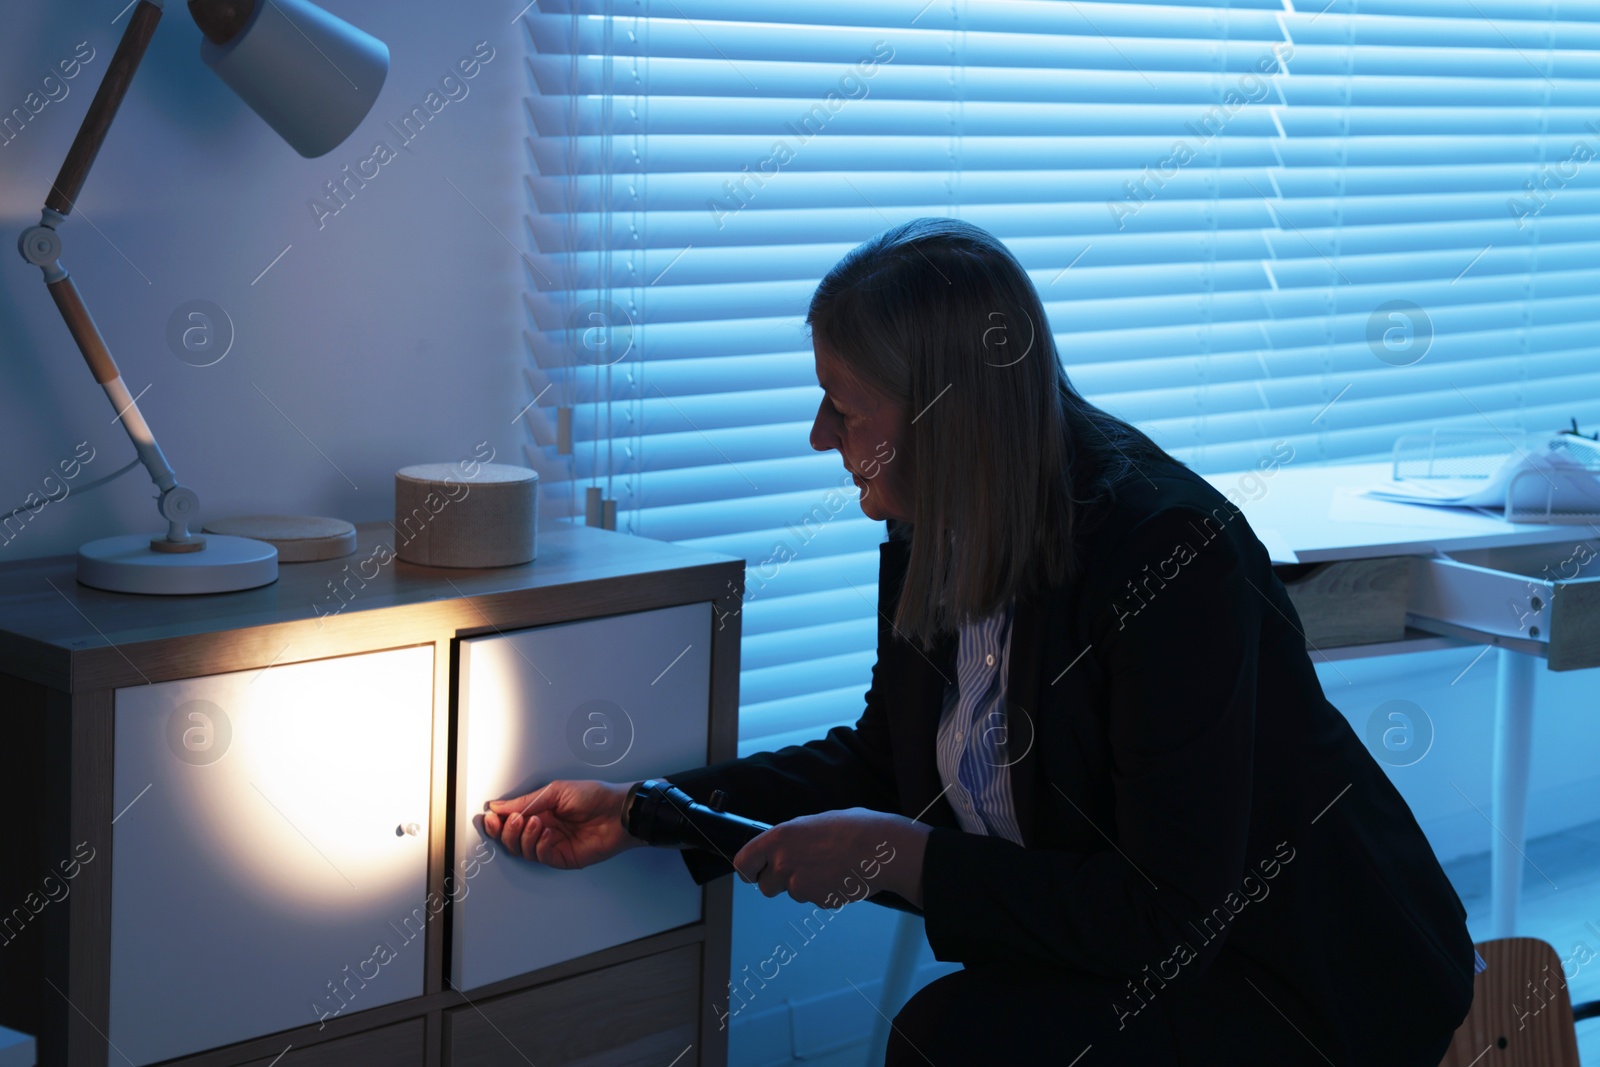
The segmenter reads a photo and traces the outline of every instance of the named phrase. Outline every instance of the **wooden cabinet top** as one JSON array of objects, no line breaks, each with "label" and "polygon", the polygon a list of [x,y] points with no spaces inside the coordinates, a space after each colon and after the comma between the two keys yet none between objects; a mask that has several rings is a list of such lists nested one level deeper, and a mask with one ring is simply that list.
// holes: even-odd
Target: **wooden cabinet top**
[{"label": "wooden cabinet top", "polygon": [[744,576],[742,559],[579,525],[553,524],[539,529],[536,561],[514,567],[467,569],[418,566],[393,558],[393,527],[381,521],[358,524],[358,550],[338,560],[281,564],[276,583],[243,592],[184,596],[114,594],[78,584],[75,556],[69,555],[0,564],[0,671],[59,690],[103,689],[345,654],[436,639],[441,633],[462,636],[700,600],[725,601],[723,610],[732,612]]}]

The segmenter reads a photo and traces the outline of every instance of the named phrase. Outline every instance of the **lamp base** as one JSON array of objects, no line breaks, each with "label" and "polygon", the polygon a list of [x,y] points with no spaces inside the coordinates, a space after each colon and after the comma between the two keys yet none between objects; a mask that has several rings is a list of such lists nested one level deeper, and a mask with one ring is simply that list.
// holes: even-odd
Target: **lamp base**
[{"label": "lamp base", "polygon": [[238,591],[271,584],[279,577],[277,551],[271,544],[242,537],[208,535],[202,551],[175,554],[152,551],[150,534],[132,534],[102,539],[83,544],[78,551],[77,580],[84,585],[108,591],[153,595],[186,595]]}]

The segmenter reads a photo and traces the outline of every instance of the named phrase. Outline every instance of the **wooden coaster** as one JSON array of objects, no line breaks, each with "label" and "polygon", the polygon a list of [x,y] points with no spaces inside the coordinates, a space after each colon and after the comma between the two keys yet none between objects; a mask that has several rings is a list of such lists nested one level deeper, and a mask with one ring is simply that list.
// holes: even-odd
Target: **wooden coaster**
[{"label": "wooden coaster", "polygon": [[280,563],[288,563],[335,559],[353,553],[357,546],[357,537],[354,525],[341,519],[313,516],[269,515],[253,515],[220,519],[205,523],[204,531],[209,533],[245,537],[270,543],[277,549]]}]

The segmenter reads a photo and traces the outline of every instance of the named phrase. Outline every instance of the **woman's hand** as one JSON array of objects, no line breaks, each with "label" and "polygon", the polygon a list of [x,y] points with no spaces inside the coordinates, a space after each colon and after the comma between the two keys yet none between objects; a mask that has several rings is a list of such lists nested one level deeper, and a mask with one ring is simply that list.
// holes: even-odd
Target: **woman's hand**
[{"label": "woman's hand", "polygon": [[514,855],[560,869],[576,869],[599,863],[623,851],[646,844],[628,833],[621,819],[629,785],[587,780],[556,780],[534,792],[518,798],[491,801],[483,820],[487,835],[498,840]]},{"label": "woman's hand", "polygon": [[751,840],[731,859],[742,880],[757,883],[765,896],[773,897],[784,891],[794,900],[834,908],[884,889],[894,892],[920,908],[923,852],[930,827],[899,815],[858,807],[800,817],[774,826]]}]

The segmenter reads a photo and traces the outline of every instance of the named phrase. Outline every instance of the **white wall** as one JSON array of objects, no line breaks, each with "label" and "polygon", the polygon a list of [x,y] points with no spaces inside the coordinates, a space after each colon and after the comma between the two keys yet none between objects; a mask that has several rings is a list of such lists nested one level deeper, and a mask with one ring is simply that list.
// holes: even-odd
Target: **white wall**
[{"label": "white wall", "polygon": [[[1433,726],[1433,745],[1421,759],[1408,766],[1384,765],[1442,861],[1488,850],[1497,832],[1491,824],[1491,779],[1497,652],[1468,648],[1317,665],[1325,693],[1364,739],[1372,715],[1389,700],[1405,700],[1419,707]],[[1529,839],[1600,819],[1600,669],[1550,673],[1541,663],[1535,674],[1534,723],[1527,830]]]},{"label": "white wall", "polygon": [[[511,421],[527,401],[520,331],[524,265],[509,241],[525,242],[521,227],[523,41],[511,20],[523,3],[476,0],[441,5],[326,0],[325,7],[388,43],[392,68],[373,111],[347,142],[322,159],[302,159],[198,61],[200,36],[181,0],[173,0],[63,234],[63,257],[135,394],[179,478],[201,494],[202,518],[258,512],[319,513],[358,522],[391,516],[394,470],[410,463],[464,459],[487,440],[503,462],[522,463],[522,426]],[[16,507],[85,439],[96,452],[78,485],[131,461],[134,453],[55,310],[38,270],[14,252],[16,233],[33,223],[129,18],[111,24],[126,0],[71,4],[24,0],[0,37],[0,116],[28,106],[42,79],[86,41],[94,56],[73,80],[46,86],[56,96],[0,146],[0,469],[0,514]],[[138,468],[107,487],[44,506],[0,552],[0,561],[68,552],[85,539],[160,527],[149,479]],[[175,356],[165,336],[172,311],[193,298],[224,307],[237,330],[231,351],[215,366],[195,367]],[[484,40],[495,54],[407,145],[387,124],[397,122]],[[347,165],[354,170],[382,138],[398,155],[320,226],[308,203]]]}]

